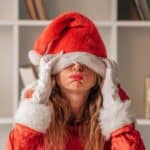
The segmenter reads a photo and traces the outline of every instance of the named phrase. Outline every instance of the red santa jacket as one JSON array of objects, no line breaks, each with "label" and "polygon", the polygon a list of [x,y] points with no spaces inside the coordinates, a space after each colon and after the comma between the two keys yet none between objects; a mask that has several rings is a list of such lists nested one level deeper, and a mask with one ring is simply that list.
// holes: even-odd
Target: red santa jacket
[{"label": "red santa jacket", "polygon": [[[31,101],[23,101],[23,104],[20,105],[17,114],[16,124],[9,134],[9,135],[6,146],[6,150],[46,150],[46,148],[44,144],[44,132],[41,132],[45,130],[46,130],[49,123],[47,114],[49,113],[49,108],[47,109],[45,105],[43,106],[34,104],[33,105]],[[110,125],[108,126],[107,116],[110,120],[109,116],[113,117],[110,114],[109,114],[105,116],[106,118],[103,117],[103,122],[107,121],[106,128],[104,127],[103,126],[102,131],[103,135],[107,137],[107,140],[104,147],[104,150],[145,150],[145,147],[141,138],[140,134],[135,128],[135,127],[134,123],[130,121],[130,119],[126,117],[125,112],[127,111],[123,112],[124,116],[123,118],[121,113],[121,117],[118,116],[113,124],[113,126]],[[66,150],[84,150],[84,149],[81,144],[79,134],[77,134],[78,130],[78,126],[71,126],[70,135],[71,133],[71,135],[66,146]],[[27,91],[29,92],[22,92],[25,93],[23,97],[30,98],[32,94],[32,92]],[[128,101],[126,105],[125,103],[121,107],[123,111],[127,109],[128,103]],[[120,121],[124,123],[120,124]],[[108,111],[111,112],[111,110]],[[113,111],[114,113],[114,108]],[[119,117],[119,122],[118,120]]]},{"label": "red santa jacket", "polygon": [[[20,124],[16,124],[13,130],[10,132],[6,146],[6,150],[46,150],[46,148],[44,145],[44,134],[36,131],[30,128]],[[145,148],[142,141],[139,133],[135,128],[133,124],[130,124],[118,129],[112,133],[110,139],[105,143],[105,147],[104,150],[145,150]],[[72,134],[67,144],[66,145],[66,150],[84,150],[80,142],[80,137],[76,134],[72,133]]]}]

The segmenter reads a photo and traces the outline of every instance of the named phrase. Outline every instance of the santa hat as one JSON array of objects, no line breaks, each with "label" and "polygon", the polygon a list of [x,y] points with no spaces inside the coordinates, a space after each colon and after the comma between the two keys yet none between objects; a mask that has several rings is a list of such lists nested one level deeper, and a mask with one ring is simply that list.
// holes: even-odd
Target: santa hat
[{"label": "santa hat", "polygon": [[63,50],[64,54],[62,58],[56,66],[54,71],[55,73],[67,66],[74,61],[76,61],[84,64],[95,71],[95,72],[100,73],[103,77],[105,74],[105,68],[104,64],[101,60],[102,58],[106,58],[107,57],[106,50],[104,43],[101,38],[96,27],[90,19],[78,13],[74,12],[70,12],[61,15],[55,18],[43,31],[36,41],[34,46],[34,50],[29,51],[29,57],[31,62],[35,65],[39,65],[40,60],[43,55],[52,55],[52,56],[61,52]]},{"label": "santa hat", "polygon": [[[78,62],[82,64],[84,64],[97,73],[103,77],[105,76],[105,66],[103,60],[107,58],[107,54],[105,46],[103,41],[96,27],[92,21],[90,19],[83,15],[79,13],[75,12],[69,12],[62,14],[54,19],[43,31],[39,37],[37,39],[34,46],[34,50],[30,50],[29,53],[29,58],[31,62],[35,65],[39,65],[41,57],[45,55],[49,55],[54,56],[62,51],[65,53],[63,55],[56,65],[53,73],[57,73],[74,62]],[[123,100],[128,99],[127,95],[122,90],[119,85],[119,94],[122,98]]]}]

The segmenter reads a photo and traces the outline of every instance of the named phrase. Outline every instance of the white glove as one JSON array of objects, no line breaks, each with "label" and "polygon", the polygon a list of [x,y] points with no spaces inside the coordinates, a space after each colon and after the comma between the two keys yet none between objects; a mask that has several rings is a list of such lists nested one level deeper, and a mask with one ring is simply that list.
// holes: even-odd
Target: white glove
[{"label": "white glove", "polygon": [[106,65],[106,73],[105,78],[103,82],[102,88],[103,100],[103,107],[106,107],[113,104],[115,102],[113,101],[119,99],[118,91],[118,87],[117,87],[119,82],[118,75],[117,63],[115,61],[108,59],[103,60],[105,61]]},{"label": "white glove", "polygon": [[119,128],[123,127],[123,126],[133,122],[134,121],[132,115],[132,113],[130,109],[131,104],[130,100],[127,100],[123,102],[120,98],[119,94],[118,83],[119,83],[118,78],[117,69],[117,65],[114,61],[106,59],[104,60],[105,62],[107,67],[106,68],[106,73],[105,78],[102,84],[101,89],[103,97],[103,107],[101,107],[99,119],[100,121],[100,125],[102,132],[106,139],[110,139],[109,138],[112,132]]},{"label": "white glove", "polygon": [[40,61],[40,69],[39,78],[36,89],[35,90],[32,96],[33,101],[37,102],[38,103],[44,104],[48,102],[50,94],[51,94],[51,91],[53,87],[52,82],[51,75],[52,77],[52,71],[56,64],[59,60],[62,55],[62,53],[59,53],[61,54],[55,56],[51,56],[47,55],[42,57]]}]

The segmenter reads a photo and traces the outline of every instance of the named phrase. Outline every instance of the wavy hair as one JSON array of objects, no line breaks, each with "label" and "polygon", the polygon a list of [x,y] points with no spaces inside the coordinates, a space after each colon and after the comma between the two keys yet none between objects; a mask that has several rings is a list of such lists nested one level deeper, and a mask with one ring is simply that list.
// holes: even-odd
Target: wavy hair
[{"label": "wavy hair", "polygon": [[[68,140],[69,134],[69,133],[67,129],[68,123],[70,119],[71,115],[71,111],[70,104],[65,100],[64,100],[62,96],[58,85],[56,84],[53,89],[52,92],[48,105],[52,105],[54,110],[52,117],[52,120],[50,125],[45,136],[45,142],[46,150],[65,150],[65,146]],[[102,96],[98,82],[97,82],[95,86],[92,88],[88,97],[86,105],[82,116],[83,120],[83,122],[79,127],[79,135],[82,139],[81,142],[84,148],[84,150],[102,150],[104,145],[104,139],[101,133],[100,124],[98,119],[99,115],[99,111],[102,104]]]}]

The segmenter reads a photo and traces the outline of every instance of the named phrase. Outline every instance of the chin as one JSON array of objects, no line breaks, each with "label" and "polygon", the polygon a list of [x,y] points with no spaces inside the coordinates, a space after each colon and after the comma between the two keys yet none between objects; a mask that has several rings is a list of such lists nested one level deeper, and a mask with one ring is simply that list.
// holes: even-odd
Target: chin
[{"label": "chin", "polygon": [[[72,82],[72,84],[70,86],[70,88],[75,89],[83,89],[84,87],[82,83],[83,82],[77,81],[76,81]],[[69,86],[68,85],[68,87],[69,87]]]}]

